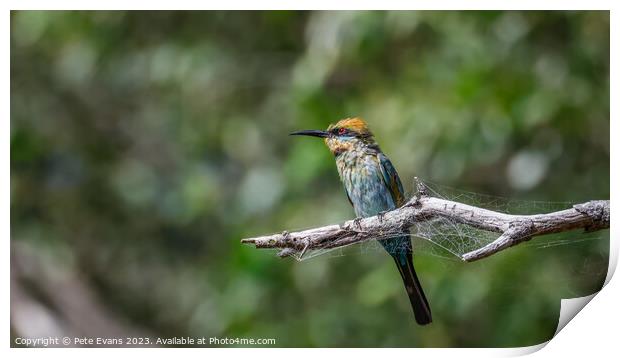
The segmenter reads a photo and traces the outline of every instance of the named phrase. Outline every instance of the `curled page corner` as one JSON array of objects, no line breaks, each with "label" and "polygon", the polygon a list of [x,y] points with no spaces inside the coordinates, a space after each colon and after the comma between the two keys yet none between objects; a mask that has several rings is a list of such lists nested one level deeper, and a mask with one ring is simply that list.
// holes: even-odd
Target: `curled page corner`
[{"label": "curled page corner", "polygon": [[586,296],[567,299],[562,299],[561,302],[560,314],[555,332],[552,338],[547,341],[537,345],[519,348],[524,355],[537,351],[543,348],[580,312],[610,281],[617,268],[618,258],[618,241],[611,239],[610,242],[610,250],[608,270],[602,289],[590,295]]},{"label": "curled page corner", "polygon": [[543,349],[574,317],[587,305],[598,292],[587,296],[586,296],[561,300],[561,304],[560,313],[556,330],[552,337],[548,340],[539,344],[530,346],[510,348],[506,350],[506,356],[512,357],[528,355]]},{"label": "curled page corner", "polygon": [[509,357],[525,356],[536,352],[540,350],[546,346],[549,342],[551,340],[549,340],[539,344],[530,346],[511,348],[507,349],[506,356]]},{"label": "curled page corner", "polygon": [[569,321],[573,319],[594,297],[598,292],[592,294],[587,296],[579,297],[568,299],[562,299],[561,302],[560,317],[559,315],[558,325],[554,334],[554,337],[567,325]]}]

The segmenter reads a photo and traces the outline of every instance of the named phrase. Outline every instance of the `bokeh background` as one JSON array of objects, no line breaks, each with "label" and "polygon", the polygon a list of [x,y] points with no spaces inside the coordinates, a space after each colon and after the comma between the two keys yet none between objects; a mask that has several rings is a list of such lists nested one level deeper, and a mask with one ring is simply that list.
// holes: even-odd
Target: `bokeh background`
[{"label": "bokeh background", "polygon": [[516,247],[477,263],[467,263],[418,249],[415,264],[433,309],[433,325],[417,327],[393,261],[379,250],[341,256],[325,255],[299,262],[239,244],[240,238],[340,222],[353,217],[328,150],[317,140],[286,136],[295,129],[321,129],[342,117],[361,116],[368,120],[383,150],[390,156],[410,193],[414,176],[443,185],[479,193],[526,200],[575,202],[609,198],[609,12],[291,12],[119,12],[15,11],[11,17],[11,337],[83,336],[214,337],[275,338],[280,347],[503,347],[533,345],[551,338],[556,328],[561,298],[589,295],[601,288],[607,271],[609,239],[607,230],[590,237],[574,231],[562,245]]}]

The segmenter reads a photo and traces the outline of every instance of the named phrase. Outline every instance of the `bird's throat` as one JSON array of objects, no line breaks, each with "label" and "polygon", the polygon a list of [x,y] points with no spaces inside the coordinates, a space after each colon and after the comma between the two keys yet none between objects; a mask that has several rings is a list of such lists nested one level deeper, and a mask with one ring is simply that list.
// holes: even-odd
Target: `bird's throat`
[{"label": "bird's throat", "polygon": [[337,157],[338,156],[345,152],[353,149],[353,144],[345,141],[329,140],[325,141],[329,149],[333,155]]}]

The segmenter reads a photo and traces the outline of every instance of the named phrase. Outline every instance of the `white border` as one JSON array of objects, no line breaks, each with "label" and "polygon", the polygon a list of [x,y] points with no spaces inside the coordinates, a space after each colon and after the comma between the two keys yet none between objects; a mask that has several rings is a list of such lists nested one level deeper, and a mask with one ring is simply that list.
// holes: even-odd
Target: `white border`
[{"label": "white border", "polygon": [[[379,2],[366,0],[350,1],[300,0],[284,5],[282,1],[264,0],[259,4],[248,1],[234,0],[212,3],[187,0],[136,2],[114,0],[92,3],[74,0],[49,2],[51,1],[6,1],[7,9],[219,9],[275,9],[279,8],[300,9],[411,9],[441,9],[445,10],[482,9],[593,10],[611,10],[611,119],[618,116],[617,104],[614,100],[618,94],[618,70],[613,66],[619,64],[618,47],[619,36],[618,29],[618,2],[598,0],[583,1],[535,0],[506,1],[474,0],[428,1],[424,2],[384,0]],[[607,279],[608,285],[553,339],[546,345],[513,349],[414,349],[399,349],[388,354],[400,355],[411,354],[438,357],[457,355],[461,357],[513,356],[530,353],[542,347],[536,356],[549,357],[560,357],[612,352],[617,350],[617,337],[619,316],[620,288],[619,280],[609,281],[617,265],[618,255],[618,226],[612,223],[611,234],[610,268]],[[10,302],[8,292],[9,284],[10,230],[10,119],[10,58],[6,55],[1,58],[5,76],[5,84],[3,88],[3,109],[6,114],[2,132],[5,137],[4,148],[0,157],[3,165],[9,172],[1,176],[2,214],[5,249],[3,253],[3,267],[2,284],[7,289],[2,297],[4,324],[2,328],[6,353],[14,355],[29,355],[43,352],[47,355],[80,356],[85,352],[77,349],[9,349],[9,316]],[[289,358],[290,354],[305,356],[353,354],[363,357],[386,353],[372,349],[349,349],[345,351],[324,349],[298,349],[293,352],[287,349],[253,348],[240,351],[235,349],[168,349],[121,349],[121,354],[145,354],[156,357],[166,357],[172,354],[194,355],[198,356],[211,355],[231,356],[237,354]],[[620,129],[616,120],[610,122],[611,150],[611,183],[618,183],[617,148],[616,140]],[[2,20],[5,34],[2,38],[2,46],[9,54],[10,44],[10,11],[5,11]],[[618,190],[611,186],[611,212],[617,212]],[[109,356],[110,351],[105,349],[90,349],[87,354],[97,356]]]},{"label": "white border", "polygon": [[327,9],[332,10],[350,9],[369,10],[396,10],[400,9],[437,10],[492,9],[501,10],[608,10],[613,8],[613,1],[599,0],[582,1],[568,0],[506,0],[502,1],[484,0],[446,0],[424,1],[386,0],[379,1],[365,0],[301,0],[293,1],[263,0],[259,2],[246,0],[208,1],[187,0],[165,1],[158,0],[148,1],[133,1],[110,0],[103,2],[86,2],[78,0],[49,1],[39,0],[6,1],[9,9],[21,10],[26,9],[88,9],[92,10],[107,9],[162,9],[166,10],[199,9],[210,9],[217,10],[240,9],[262,10],[275,9],[313,10]]}]

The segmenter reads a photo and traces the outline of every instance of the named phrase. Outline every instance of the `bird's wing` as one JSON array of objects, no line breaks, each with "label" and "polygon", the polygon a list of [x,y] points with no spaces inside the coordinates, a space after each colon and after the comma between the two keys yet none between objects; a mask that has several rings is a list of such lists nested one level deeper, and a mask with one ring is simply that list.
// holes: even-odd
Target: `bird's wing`
[{"label": "bird's wing", "polygon": [[344,190],[346,194],[347,198],[351,205],[352,206],[354,206],[349,194],[347,189],[345,185],[344,187]]},{"label": "bird's wing", "polygon": [[399,207],[403,205],[405,200],[404,196],[404,192],[402,184],[397,172],[389,159],[383,153],[379,152],[377,156],[380,164],[381,170],[385,183],[389,189],[393,200],[396,206]]}]

